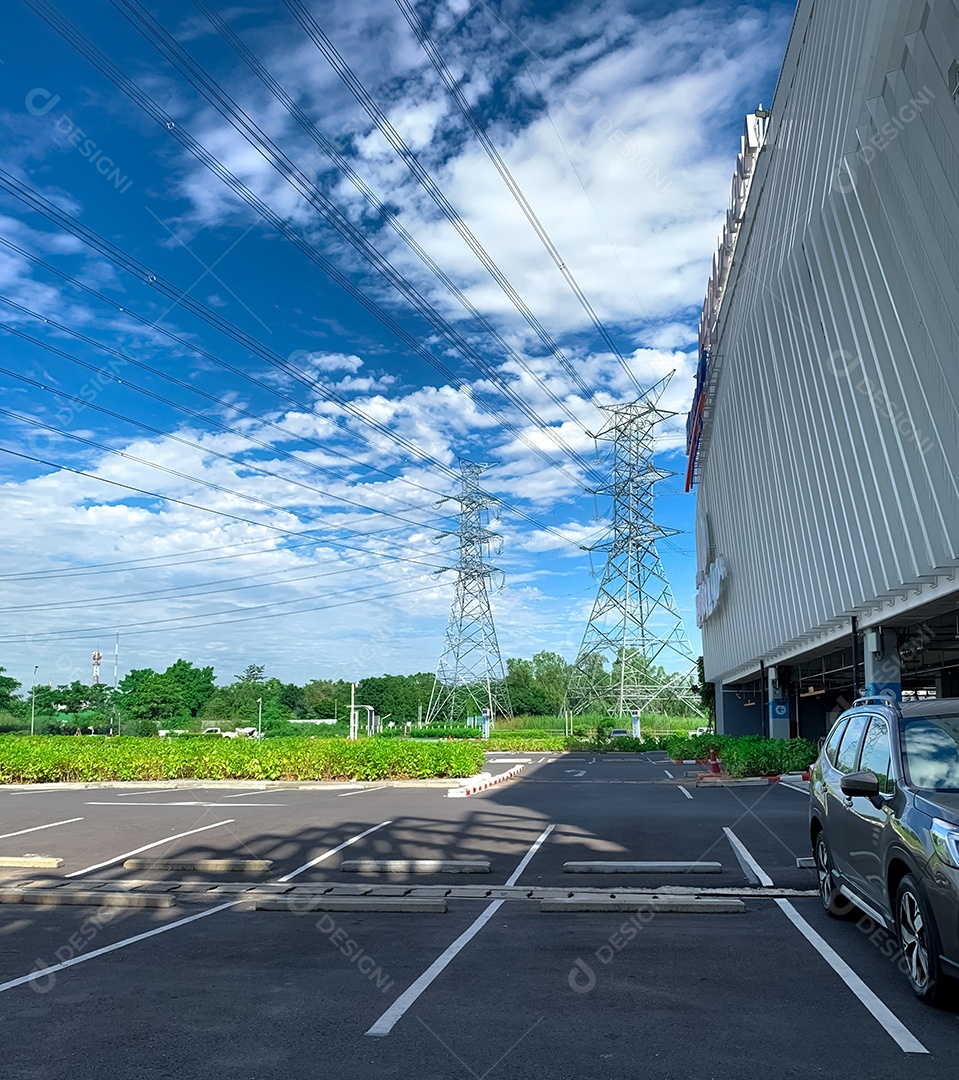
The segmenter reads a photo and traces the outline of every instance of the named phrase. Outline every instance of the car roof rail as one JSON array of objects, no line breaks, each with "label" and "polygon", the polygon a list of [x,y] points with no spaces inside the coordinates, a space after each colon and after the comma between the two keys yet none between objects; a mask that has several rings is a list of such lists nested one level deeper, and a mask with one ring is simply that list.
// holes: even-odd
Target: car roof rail
[{"label": "car roof rail", "polygon": [[898,709],[898,703],[881,696],[864,696],[854,700],[852,707],[870,706],[879,705],[889,708]]}]

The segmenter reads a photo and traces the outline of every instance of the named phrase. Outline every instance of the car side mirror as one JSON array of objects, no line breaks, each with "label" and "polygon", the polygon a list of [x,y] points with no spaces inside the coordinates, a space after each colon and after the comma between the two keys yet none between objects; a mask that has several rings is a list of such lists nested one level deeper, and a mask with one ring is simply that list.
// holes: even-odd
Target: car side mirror
[{"label": "car side mirror", "polygon": [[873,771],[865,770],[843,776],[840,781],[840,788],[843,794],[852,797],[858,796],[868,798],[878,797],[880,788],[878,777]]}]

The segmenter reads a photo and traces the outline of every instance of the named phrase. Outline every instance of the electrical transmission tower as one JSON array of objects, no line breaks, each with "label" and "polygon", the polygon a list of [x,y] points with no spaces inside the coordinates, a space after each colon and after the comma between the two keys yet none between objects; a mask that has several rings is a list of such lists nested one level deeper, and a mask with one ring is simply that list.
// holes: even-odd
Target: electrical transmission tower
[{"label": "electrical transmission tower", "polygon": [[597,712],[616,717],[682,703],[701,713],[699,702],[691,688],[695,680],[696,662],[656,547],[657,540],[674,535],[678,531],[657,526],[653,521],[654,483],[674,474],[660,470],[654,463],[654,426],[676,413],[660,410],[658,403],[671,375],[633,403],[603,407],[609,418],[596,437],[612,441],[612,475],[609,484],[591,493],[612,496],[612,523],[603,540],[587,550],[606,553],[605,567],[567,693],[566,707],[575,714]]},{"label": "electrical transmission tower", "polygon": [[460,458],[460,493],[456,500],[460,504],[459,547],[456,587],[442,655],[439,661],[426,720],[460,721],[466,716],[486,712],[490,718],[512,715],[505,680],[505,672],[498,646],[489,600],[487,581],[498,570],[487,562],[492,542],[499,537],[488,529],[490,498],[482,493],[478,484],[479,476],[490,466]]}]

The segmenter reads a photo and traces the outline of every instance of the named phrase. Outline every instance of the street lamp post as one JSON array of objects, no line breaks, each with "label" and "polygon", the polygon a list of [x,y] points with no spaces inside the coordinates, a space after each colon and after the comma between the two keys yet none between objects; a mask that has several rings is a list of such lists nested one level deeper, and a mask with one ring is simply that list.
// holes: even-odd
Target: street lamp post
[{"label": "street lamp post", "polygon": [[31,736],[34,736],[35,720],[35,700],[36,680],[36,676],[38,669],[38,665],[35,665],[34,672],[31,705]]},{"label": "street lamp post", "polygon": [[258,738],[262,738],[262,697],[257,699],[258,701]]}]

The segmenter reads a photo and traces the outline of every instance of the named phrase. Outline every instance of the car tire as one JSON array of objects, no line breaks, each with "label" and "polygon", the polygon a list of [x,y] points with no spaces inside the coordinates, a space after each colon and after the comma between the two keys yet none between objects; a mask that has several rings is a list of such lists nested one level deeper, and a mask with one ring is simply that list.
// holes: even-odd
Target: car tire
[{"label": "car tire", "polygon": [[855,905],[841,893],[835,882],[835,876],[828,844],[823,830],[819,830],[814,842],[814,857],[818,879],[819,898],[824,911],[831,917],[839,919],[847,919],[857,912]]},{"label": "car tire", "polygon": [[925,893],[912,875],[905,875],[899,885],[895,901],[896,930],[901,956],[900,964],[915,994],[925,1003],[935,1005],[942,999],[946,980],[940,959],[941,940]]}]

